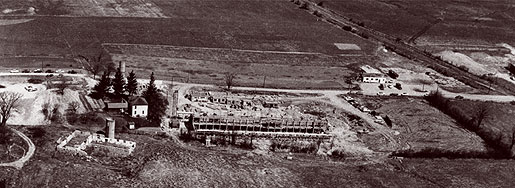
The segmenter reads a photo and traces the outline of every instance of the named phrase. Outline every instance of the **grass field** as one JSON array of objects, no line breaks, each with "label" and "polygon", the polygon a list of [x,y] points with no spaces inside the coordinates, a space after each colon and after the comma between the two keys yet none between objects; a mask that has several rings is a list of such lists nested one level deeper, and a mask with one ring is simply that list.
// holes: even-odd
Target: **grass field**
[{"label": "grass field", "polygon": [[239,74],[235,80],[235,85],[242,86],[263,86],[264,81],[266,87],[283,88],[318,88],[341,89],[347,87],[344,80],[355,71],[359,65],[376,60],[374,56],[330,56],[322,54],[293,54],[277,52],[243,51],[234,49],[190,48],[167,46],[139,45],[105,45],[115,62],[122,61],[126,62],[128,71],[135,70],[139,77],[147,78],[152,70],[159,78],[183,82],[204,83],[225,85],[224,73],[233,72]]},{"label": "grass field", "polygon": [[[515,40],[513,37],[515,33],[511,28],[515,27],[515,2],[506,0],[496,1],[468,1],[434,0],[429,1],[423,0],[386,0],[382,1],[368,0],[348,0],[344,1],[336,0],[324,0],[323,6],[336,11],[341,14],[360,22],[362,22],[367,26],[382,32],[407,40],[428,25],[442,18],[442,21],[434,25],[416,41],[419,44],[431,44],[435,43],[440,44],[493,44],[505,42],[515,44]],[[311,0],[317,2],[321,2],[321,0]]]}]

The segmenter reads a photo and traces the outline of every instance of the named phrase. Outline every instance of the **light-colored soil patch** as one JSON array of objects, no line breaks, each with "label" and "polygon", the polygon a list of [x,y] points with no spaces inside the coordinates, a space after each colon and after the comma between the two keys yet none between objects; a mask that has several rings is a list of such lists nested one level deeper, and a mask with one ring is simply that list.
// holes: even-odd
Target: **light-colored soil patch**
[{"label": "light-colored soil patch", "polygon": [[28,22],[34,20],[32,19],[0,19],[0,26],[11,25],[23,23]]},{"label": "light-colored soil patch", "polygon": [[93,16],[116,17],[144,17],[161,18],[166,17],[162,12],[161,8],[160,8],[150,0],[85,0],[65,0],[66,6],[70,8],[72,15],[83,16]]},{"label": "light-colored soil patch", "polygon": [[343,50],[361,50],[361,49],[358,45],[354,44],[342,43],[334,43],[334,44],[338,49]]},{"label": "light-colored soil patch", "polygon": [[464,54],[450,51],[445,51],[435,54],[436,55],[442,57],[442,59],[454,65],[459,67],[462,66],[467,67],[469,72],[470,72],[477,75],[481,75],[491,73],[495,70],[491,70],[479,63],[474,60],[468,56]]}]

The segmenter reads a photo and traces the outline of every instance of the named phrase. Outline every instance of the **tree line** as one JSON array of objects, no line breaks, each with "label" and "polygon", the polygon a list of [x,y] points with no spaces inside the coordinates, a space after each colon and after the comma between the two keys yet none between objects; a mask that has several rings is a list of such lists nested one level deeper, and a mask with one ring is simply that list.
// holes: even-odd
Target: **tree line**
[{"label": "tree line", "polygon": [[[131,71],[126,80],[119,67],[115,73],[113,78],[111,78],[111,72],[107,70],[103,73],[99,81],[93,88],[91,95],[92,98],[99,99],[119,99],[123,98],[129,101],[129,98],[138,94],[138,83],[134,71]],[[147,120],[154,124],[161,124],[161,119],[165,114],[168,105],[168,101],[164,95],[158,89],[155,84],[155,77],[153,71],[150,76],[150,81],[145,90],[141,92],[141,96],[147,101],[148,105],[148,111]]]}]

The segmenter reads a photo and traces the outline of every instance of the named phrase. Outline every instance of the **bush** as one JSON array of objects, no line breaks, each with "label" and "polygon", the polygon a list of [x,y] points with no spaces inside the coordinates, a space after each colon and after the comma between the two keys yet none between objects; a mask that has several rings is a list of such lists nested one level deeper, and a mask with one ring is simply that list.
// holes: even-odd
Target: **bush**
[{"label": "bush", "polygon": [[27,83],[35,84],[39,84],[43,83],[43,80],[41,79],[35,78],[31,78],[27,80],[29,82]]},{"label": "bush", "polygon": [[7,144],[11,142],[12,133],[11,130],[10,130],[5,126],[0,126],[0,144]]},{"label": "bush", "polygon": [[455,151],[439,149],[440,148],[426,148],[419,151],[407,150],[396,151],[391,154],[393,156],[412,158],[446,158],[450,159],[467,158],[474,158],[495,159],[499,159],[504,158],[503,154],[493,150],[489,151],[479,151],[461,150]]}]

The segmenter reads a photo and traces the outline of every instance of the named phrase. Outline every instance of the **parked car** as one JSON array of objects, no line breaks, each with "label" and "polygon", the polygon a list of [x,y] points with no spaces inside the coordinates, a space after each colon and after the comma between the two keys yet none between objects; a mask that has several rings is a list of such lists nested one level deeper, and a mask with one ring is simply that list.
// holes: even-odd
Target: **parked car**
[{"label": "parked car", "polygon": [[464,97],[460,95],[459,95],[454,98],[456,99],[464,99]]},{"label": "parked car", "polygon": [[390,93],[390,96],[399,96],[399,94],[395,93]]},{"label": "parked car", "polygon": [[381,96],[386,94],[383,92],[379,92],[376,94]]},{"label": "parked car", "polygon": [[30,70],[26,69],[25,69],[21,72],[24,73],[30,73]]},{"label": "parked car", "polygon": [[409,94],[405,92],[400,94],[402,96],[407,96]]},{"label": "parked car", "polygon": [[17,69],[14,69],[10,70],[10,73],[17,73],[21,72]]},{"label": "parked car", "polygon": [[37,73],[41,73],[44,72],[40,69],[36,69],[32,72]]},{"label": "parked car", "polygon": [[28,86],[26,86],[25,89],[30,92],[38,91],[36,90],[38,89],[30,85]]},{"label": "parked car", "polygon": [[54,72],[50,69],[48,69],[44,72],[47,73],[52,73]]},{"label": "parked car", "polygon": [[56,73],[65,73],[65,71],[61,69],[59,69],[54,72]]}]

